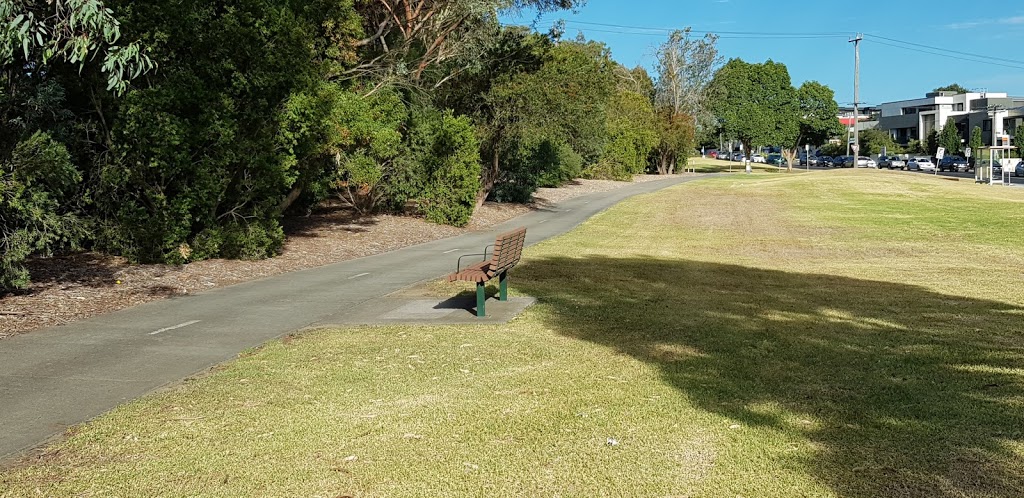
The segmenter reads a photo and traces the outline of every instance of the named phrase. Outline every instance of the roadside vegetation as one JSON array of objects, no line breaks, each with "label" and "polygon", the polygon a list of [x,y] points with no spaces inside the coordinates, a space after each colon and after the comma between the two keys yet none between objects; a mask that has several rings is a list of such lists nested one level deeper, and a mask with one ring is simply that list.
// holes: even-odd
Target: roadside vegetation
[{"label": "roadside vegetation", "polygon": [[28,287],[27,258],[88,249],[137,262],[179,264],[214,258],[259,259],[278,255],[284,243],[283,216],[306,214],[328,199],[345,204],[357,214],[407,213],[441,224],[464,226],[484,200],[527,202],[538,187],[556,187],[575,178],[627,179],[650,168],[669,175],[684,163],[701,135],[710,133],[706,97],[707,84],[720,63],[714,35],[693,38],[688,31],[674,32],[659,50],[658,75],[621,66],[602,42],[563,36],[561,25],[534,27],[501,25],[499,15],[514,12],[546,13],[582,7],[576,0],[302,0],[158,1],[141,3],[122,0],[15,0],[0,3],[0,183],[0,292]]},{"label": "roadside vegetation", "polygon": [[[540,303],[504,326],[379,327],[307,332],[271,343],[184,385],[134,401],[74,430],[38,457],[0,473],[0,495],[119,495],[408,496],[465,495],[904,496],[1022,496],[1024,490],[1024,287],[1020,286],[1024,202],[1012,189],[991,189],[918,175],[854,170],[792,175],[757,175],[711,179],[632,199],[592,219],[571,233],[530,248],[512,280],[514,291],[538,297]],[[445,297],[461,289],[446,284],[435,287]]]}]

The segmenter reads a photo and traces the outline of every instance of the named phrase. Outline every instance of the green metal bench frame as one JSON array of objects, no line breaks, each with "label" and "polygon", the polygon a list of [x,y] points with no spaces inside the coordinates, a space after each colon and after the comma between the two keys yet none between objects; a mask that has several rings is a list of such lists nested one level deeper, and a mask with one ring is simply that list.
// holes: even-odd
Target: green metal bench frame
[{"label": "green metal bench frame", "polygon": [[[468,281],[476,283],[476,298],[477,302],[476,315],[480,317],[485,317],[485,291],[486,283],[495,277],[499,278],[499,301],[507,301],[507,286],[509,270],[519,262],[525,242],[526,228],[522,227],[515,230],[499,235],[492,246],[487,246],[482,254],[471,254],[461,256],[458,261],[456,272],[448,275],[449,282],[462,281]],[[483,256],[485,260],[473,264],[465,268],[461,268],[462,259],[474,256]],[[493,252],[487,252],[493,246]],[[486,258],[491,253],[490,259]]]}]

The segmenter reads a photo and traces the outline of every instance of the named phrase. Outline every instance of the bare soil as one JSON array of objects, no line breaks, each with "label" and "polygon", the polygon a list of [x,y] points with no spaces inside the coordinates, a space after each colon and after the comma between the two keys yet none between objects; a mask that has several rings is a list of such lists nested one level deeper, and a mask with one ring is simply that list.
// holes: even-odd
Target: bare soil
[{"label": "bare soil", "polygon": [[[349,210],[336,206],[325,206],[309,216],[287,218],[284,223],[287,240],[280,256],[270,259],[254,261],[214,259],[177,266],[161,264],[130,264],[123,258],[95,253],[81,253],[34,259],[28,263],[32,278],[32,285],[24,291],[0,296],[0,340],[35,329],[64,324],[101,314],[168,297],[197,293],[210,289],[390,251],[404,247],[474,231],[481,231],[536,209],[543,208],[578,196],[622,188],[630,183],[600,180],[577,180],[563,187],[539,189],[532,204],[507,204],[487,203],[478,210],[467,227],[459,228],[434,224],[413,216],[378,215],[359,217]],[[666,178],[653,175],[640,175],[634,181],[652,181]]]}]

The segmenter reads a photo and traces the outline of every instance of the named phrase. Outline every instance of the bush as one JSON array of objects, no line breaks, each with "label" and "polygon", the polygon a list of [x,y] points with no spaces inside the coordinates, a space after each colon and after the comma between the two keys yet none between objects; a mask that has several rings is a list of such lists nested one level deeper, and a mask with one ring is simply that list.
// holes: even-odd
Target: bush
[{"label": "bush", "polygon": [[538,186],[552,188],[561,186],[574,179],[579,178],[582,174],[584,158],[567,143],[559,141],[542,141],[535,150],[531,160],[537,163],[536,167],[538,171],[543,171],[538,180]]},{"label": "bush", "polygon": [[456,226],[465,226],[471,218],[475,206],[476,196],[480,188],[480,166],[479,147],[476,140],[474,130],[468,118],[454,116],[450,110],[443,114],[438,122],[431,154],[424,159],[427,166],[427,182],[423,197],[424,201],[423,209],[429,221]]},{"label": "bush", "polygon": [[[102,220],[99,247],[136,261],[178,263],[199,258],[226,256],[256,257],[275,253],[280,249],[279,220],[284,201],[297,187],[321,188],[335,171],[323,166],[326,153],[320,111],[334,103],[324,84],[327,74],[337,70],[338,48],[358,32],[358,19],[350,1],[333,2],[317,1],[295,3],[255,0],[232,0],[217,2],[156,0],[151,2],[124,2],[122,25],[126,36],[143,40],[161,67],[118,101],[108,122],[113,124],[111,153],[98,156],[97,211]],[[336,35],[334,49],[322,42],[326,30]],[[293,126],[304,118],[308,129]]]},{"label": "bush", "polygon": [[25,288],[29,283],[29,274],[22,262],[31,255],[50,255],[56,250],[76,247],[87,232],[85,224],[72,210],[73,200],[82,178],[78,170],[72,165],[70,156],[65,146],[55,141],[46,133],[38,132],[15,146],[9,160],[0,173],[0,216],[2,235],[0,239],[0,290]]},{"label": "bush", "polygon": [[512,202],[525,203],[530,201],[534,192],[541,186],[550,187],[559,186],[572,179],[581,176],[583,159],[571,146],[564,142],[545,139],[526,139],[517,142],[513,148],[502,154],[501,159],[503,166],[500,176],[491,195],[491,199],[500,202]]},{"label": "bush", "polygon": [[584,169],[582,177],[589,179],[628,181],[632,178],[631,174],[623,168],[621,164],[605,160],[603,160],[595,164],[591,165]]}]

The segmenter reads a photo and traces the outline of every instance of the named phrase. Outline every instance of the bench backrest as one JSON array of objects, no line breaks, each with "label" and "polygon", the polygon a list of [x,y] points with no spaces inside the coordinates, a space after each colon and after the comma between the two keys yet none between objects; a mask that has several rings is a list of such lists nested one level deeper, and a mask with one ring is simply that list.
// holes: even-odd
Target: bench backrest
[{"label": "bench backrest", "polygon": [[499,235],[496,240],[493,254],[488,273],[492,276],[508,270],[514,266],[519,262],[525,242],[526,230],[525,226],[515,230]]}]

